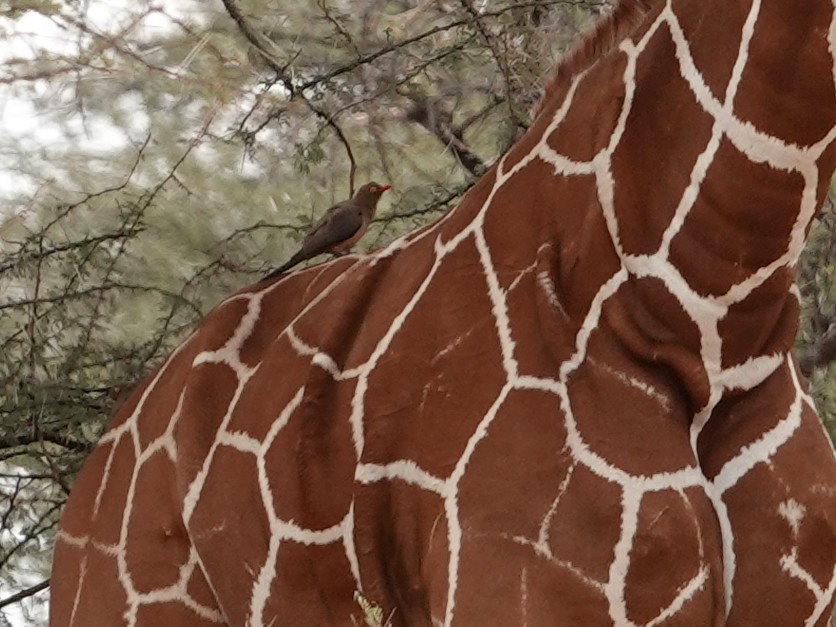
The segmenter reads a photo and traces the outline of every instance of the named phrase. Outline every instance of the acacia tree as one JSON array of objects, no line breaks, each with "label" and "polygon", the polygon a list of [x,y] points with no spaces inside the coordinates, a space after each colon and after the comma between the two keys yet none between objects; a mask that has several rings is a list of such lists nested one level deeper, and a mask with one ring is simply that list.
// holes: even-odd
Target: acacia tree
[{"label": "acacia tree", "polygon": [[[140,1],[120,10],[85,3],[20,0],[5,8],[7,57],[0,74],[0,89],[17,110],[37,114],[37,126],[0,135],[0,162],[7,175],[7,209],[0,214],[0,483],[0,597],[28,599],[13,610],[29,612],[30,624],[42,619],[52,535],[75,474],[123,395],[185,336],[220,298],[254,280],[287,257],[317,213],[372,177],[396,186],[363,244],[374,247],[443,213],[527,127],[547,69],[590,19],[608,7],[604,0],[399,0],[319,0],[309,3],[223,1],[223,7],[194,3],[171,8]],[[829,204],[813,234],[801,284],[805,305],[801,353],[827,421],[836,420],[834,208]]]}]

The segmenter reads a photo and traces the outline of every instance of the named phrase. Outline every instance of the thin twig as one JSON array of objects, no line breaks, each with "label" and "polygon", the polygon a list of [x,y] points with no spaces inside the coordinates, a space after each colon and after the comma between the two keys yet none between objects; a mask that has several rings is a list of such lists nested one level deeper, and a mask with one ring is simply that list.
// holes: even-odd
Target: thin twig
[{"label": "thin twig", "polygon": [[41,582],[12,595],[4,599],[0,600],[0,609],[9,605],[19,602],[40,592],[49,587],[50,583],[49,578]]},{"label": "thin twig", "polygon": [[291,61],[282,66],[268,49],[269,41],[250,24],[233,0],[221,0],[228,12],[246,38],[262,56],[267,64],[276,74],[279,80],[290,94],[290,98],[299,97],[313,113],[332,129],[344,147],[350,162],[349,177],[349,191],[353,196],[356,167],[356,161],[348,139],[332,115],[315,106],[304,93],[304,86],[298,89],[293,81],[286,73]]}]

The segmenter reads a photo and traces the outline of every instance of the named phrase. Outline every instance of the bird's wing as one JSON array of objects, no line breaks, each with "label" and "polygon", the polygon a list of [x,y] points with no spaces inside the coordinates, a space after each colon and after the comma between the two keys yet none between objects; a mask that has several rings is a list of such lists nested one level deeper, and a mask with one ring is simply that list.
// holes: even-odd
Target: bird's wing
[{"label": "bird's wing", "polygon": [[362,228],[363,218],[361,208],[352,204],[338,204],[328,210],[306,236],[302,247],[306,254],[311,256],[328,251],[333,247],[348,240]]}]

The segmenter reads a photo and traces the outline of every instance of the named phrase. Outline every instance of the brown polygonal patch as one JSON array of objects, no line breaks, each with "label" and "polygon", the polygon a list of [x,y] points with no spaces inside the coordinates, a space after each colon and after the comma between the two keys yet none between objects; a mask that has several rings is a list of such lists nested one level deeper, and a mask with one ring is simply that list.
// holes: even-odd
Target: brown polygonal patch
[{"label": "brown polygonal patch", "polygon": [[690,418],[689,407],[674,376],[662,366],[642,363],[621,348],[607,332],[601,330],[593,332],[588,346],[587,357],[570,376],[567,384],[572,414],[581,438],[591,449],[608,463],[636,476],[681,470],[696,464],[689,437]]},{"label": "brown polygonal patch", "polygon": [[381,463],[402,459],[411,460],[430,473],[443,478],[450,473],[477,424],[497,397],[506,377],[502,366],[500,345],[483,272],[472,240],[467,240],[445,258],[445,272],[435,279],[421,298],[420,305],[404,320],[389,347],[369,377],[368,390],[364,396],[366,443],[363,461]]},{"label": "brown polygonal patch", "polygon": [[[96,496],[102,483],[109,483],[110,475],[105,476],[104,471],[108,458],[112,455],[113,442],[103,443],[94,448],[75,480],[73,491],[75,495],[64,510],[61,520],[61,530],[67,534],[73,536],[86,537],[91,531],[90,526],[93,519]],[[111,538],[111,542],[118,542],[118,524],[114,533],[104,535]],[[125,489],[121,488],[119,494],[123,494],[123,500],[117,507],[123,507]],[[132,452],[132,447],[125,452],[130,456]]]},{"label": "brown polygonal patch", "polygon": [[638,515],[637,528],[632,545],[625,589],[625,598],[628,618],[636,624],[645,624],[655,619],[675,602],[679,594],[697,578],[702,570],[706,570],[706,581],[681,606],[681,612],[688,620],[679,619],[678,625],[711,625],[712,616],[705,612],[712,606],[713,578],[717,573],[710,568],[713,564],[701,556],[703,527],[713,533],[715,525],[713,516],[706,519],[695,518],[695,512],[682,493],[668,491],[646,494],[642,499]]},{"label": "brown polygonal patch", "polygon": [[485,216],[482,230],[499,285],[505,291],[516,280],[520,273],[528,269],[536,261],[537,243],[547,237],[541,216],[546,216],[553,206],[554,200],[550,193],[553,187],[549,182],[553,178],[553,168],[539,159],[530,163],[511,180],[506,183],[497,191]]},{"label": "brown polygonal patch", "polygon": [[751,356],[779,354],[787,353],[792,348],[797,331],[800,309],[798,299],[788,293],[793,279],[791,272],[782,269],[777,271],[761,285],[751,292],[745,299],[730,306],[725,316],[718,324],[718,333],[723,340],[722,353],[722,367],[727,368],[745,363]]},{"label": "brown polygonal patch", "polygon": [[813,2],[805,4],[805,11],[798,12],[796,4],[772,0],[766,0],[761,5],[755,34],[748,52],[748,59],[735,102],[734,114],[741,119],[752,123],[758,130],[788,142],[804,146],[820,141],[836,124],[836,93],[833,79],[833,51],[824,32],[833,19],[833,6],[826,2]]},{"label": "brown polygonal patch", "polygon": [[434,234],[421,242],[414,253],[418,255],[429,255],[434,246],[434,241],[437,237],[442,243],[448,242],[469,227],[477,213],[481,210],[496,183],[497,168],[495,165],[484,175],[467,192],[456,207],[439,220]]},{"label": "brown polygonal patch", "polygon": [[[708,402],[710,391],[709,377],[702,353],[702,338],[698,326],[660,278],[631,278],[619,286],[617,293],[604,303],[599,328],[593,333],[593,337],[600,335],[600,345],[603,355],[591,355],[604,365],[614,361],[628,378],[634,374],[640,378],[646,373],[666,380],[668,385],[663,386],[661,393],[673,404],[680,403],[686,410],[695,411]],[[625,378],[624,383],[633,383]]]},{"label": "brown polygonal patch", "polygon": [[723,295],[734,285],[785,254],[789,243],[789,235],[796,218],[804,184],[801,174],[776,170],[768,165],[751,162],[724,137],[708,171],[695,204],[688,214],[679,232],[672,240],[669,257],[690,287],[700,295]]},{"label": "brown polygonal patch", "polygon": [[107,429],[111,430],[126,422],[134,412],[143,394],[148,386],[157,374],[164,364],[161,364],[148,373],[147,377],[135,384],[131,390],[129,386],[117,387],[112,387],[109,393],[116,396],[112,415],[107,423]]},{"label": "brown polygonal patch", "polygon": [[559,180],[558,190],[561,201],[556,207],[551,226],[556,254],[556,266],[551,274],[558,299],[566,313],[578,328],[587,314],[592,301],[603,284],[622,267],[616,252],[598,199],[594,180],[590,177],[569,177]]},{"label": "brown polygonal patch", "polygon": [[[126,593],[120,580],[116,557],[104,553],[93,547],[87,547],[87,555],[85,576],[83,582],[73,582],[82,586],[74,608],[76,616],[83,617],[85,625],[126,625],[125,614],[128,609]],[[68,624],[72,611],[60,614]],[[75,622],[72,627],[79,623]]]},{"label": "brown polygonal patch", "polygon": [[155,440],[163,435],[169,426],[176,409],[189,372],[189,366],[185,360],[191,361],[193,355],[189,353],[180,354],[163,372],[153,388],[144,401],[137,419],[139,445],[143,450]]},{"label": "brown polygonal patch", "polygon": [[723,102],[734,65],[737,59],[744,23],[751,7],[751,3],[724,3],[722,19],[705,19],[705,9],[703,3],[684,0],[673,0],[672,7],[677,19],[684,32],[689,46],[689,50],[698,71],[713,95],[719,102]]},{"label": "brown polygonal patch", "polygon": [[615,546],[620,536],[622,510],[621,503],[622,491],[620,487],[594,474],[584,466],[574,465],[570,477],[559,494],[558,506],[549,525],[547,541],[552,553],[556,559],[569,564],[592,580],[603,583],[608,580],[610,565],[613,559]]},{"label": "brown polygonal patch", "polygon": [[286,348],[276,351],[276,343],[283,347],[281,336],[287,327],[304,308],[306,304],[305,293],[298,284],[296,290],[290,289],[288,285],[284,284],[267,290],[262,300],[258,320],[251,332],[244,341],[239,352],[239,357],[243,363],[250,367],[256,367],[266,356],[275,351],[283,354],[294,354]]},{"label": "brown polygonal patch", "polygon": [[246,434],[262,442],[273,425],[299,390],[308,385],[314,385],[327,387],[335,384],[328,374],[324,378],[321,368],[311,363],[311,357],[307,355],[298,355],[285,334],[274,340],[273,345],[264,351],[260,359],[262,360],[256,371],[248,381],[241,393],[227,428],[229,432]]},{"label": "brown polygonal patch", "polygon": [[260,491],[255,456],[225,446],[217,449],[198,502],[188,523],[189,536],[198,552],[205,572],[210,573],[211,584],[231,624],[245,624],[249,609],[248,605],[240,600],[250,598],[252,587],[266,559],[271,531]]},{"label": "brown polygonal patch", "polygon": [[[340,369],[354,368],[367,362],[383,336],[392,325],[396,317],[407,305],[429,269],[430,263],[426,257],[422,257],[422,263],[404,272],[401,258],[395,264],[385,260],[371,267],[367,265],[354,269],[352,273],[335,281],[323,297],[309,306],[305,314],[293,323],[293,330],[302,342],[328,355]],[[390,289],[378,289],[384,284]]]},{"label": "brown polygonal patch", "polygon": [[521,536],[535,543],[572,461],[564,447],[566,435],[558,397],[547,392],[528,390],[513,390],[506,398],[482,440],[478,442],[463,477],[459,483],[459,504],[461,523],[467,534],[514,537]]},{"label": "brown polygonal patch", "polygon": [[240,323],[249,310],[250,298],[243,296],[233,296],[222,302],[203,319],[197,333],[189,341],[189,351],[215,351],[223,347],[234,334]]},{"label": "brown polygonal patch", "polygon": [[600,62],[590,70],[580,83],[565,118],[557,128],[547,139],[547,145],[561,155],[577,162],[590,162],[598,153],[609,145],[623,107],[625,97],[624,74],[627,62],[626,56],[622,53],[613,53],[613,57],[606,62]]},{"label": "brown polygonal patch", "polygon": [[374,266],[366,267],[358,279],[364,284],[347,286],[347,290],[357,296],[348,296],[348,293],[334,296],[334,317],[331,324],[326,324],[323,332],[321,320],[329,320],[328,313],[315,312],[304,322],[311,332],[302,337],[309,337],[315,345],[317,337],[328,336],[320,345],[341,364],[348,368],[367,362],[385,336],[396,323],[396,319],[408,305],[426,279],[433,265],[434,256],[426,252],[436,238],[432,235],[425,244],[403,250],[397,256],[379,260]]},{"label": "brown polygonal patch", "polygon": [[194,569],[186,585],[186,593],[197,604],[205,608],[214,609],[220,612],[214,594],[209,585],[204,574],[198,564]]},{"label": "brown polygonal patch", "polygon": [[[324,545],[306,545],[284,539],[280,545],[276,565],[277,576],[271,583],[270,594],[261,624],[256,618],[256,624],[272,625],[351,625],[349,617],[353,614],[360,615],[352,596],[356,588],[341,542]],[[358,625],[364,624],[361,620]]]},{"label": "brown polygonal patch", "polygon": [[533,122],[531,127],[513,145],[502,158],[501,162],[504,175],[511,171],[530,155],[540,141],[551,119],[550,111],[547,115],[539,115]]},{"label": "brown polygonal patch", "polygon": [[448,531],[443,501],[440,496],[421,487],[398,479],[391,479],[358,486],[354,507],[354,536],[365,596],[387,612],[397,606],[393,619],[395,625],[425,625],[430,614],[442,619],[447,598],[448,546]]},{"label": "brown polygonal patch", "polygon": [[601,590],[583,581],[571,570],[536,552],[532,547],[507,538],[475,535],[465,536],[462,547],[455,600],[454,624],[471,625],[611,625],[607,602]]},{"label": "brown polygonal patch", "polygon": [[71,545],[58,538],[56,541],[53,556],[53,572],[61,572],[61,577],[54,577],[50,583],[51,600],[50,609],[51,624],[55,627],[65,627],[69,622],[77,588],[84,585],[81,575],[85,549]]},{"label": "brown polygonal patch", "polygon": [[636,71],[637,88],[625,131],[613,156],[612,167],[615,181],[614,198],[620,240],[625,252],[631,254],[649,254],[658,250],[665,232],[690,181],[691,171],[699,155],[705,148],[710,137],[713,121],[699,106],[687,83],[680,75],[678,65],[666,60],[675,56],[674,44],[667,29],[662,28],[654,34],[647,51],[638,61]]},{"label": "brown polygonal patch", "polygon": [[[836,522],[833,518],[833,513],[836,509],[836,499],[834,495],[818,494],[813,494],[811,500],[819,501],[814,508],[809,507],[805,508],[805,515],[801,521],[797,540],[798,548],[796,559],[801,569],[807,572],[820,588],[824,589],[828,587],[833,576],[833,567],[836,562]],[[820,505],[823,500],[824,508]]]},{"label": "brown polygonal patch", "polygon": [[[113,460],[107,474],[103,480],[105,484],[100,503],[100,510],[92,521],[91,527],[87,530],[93,541],[107,545],[114,545],[119,543],[122,529],[122,524],[128,496],[128,488],[131,482],[136,461],[133,441],[130,434],[126,433],[120,438],[113,455]],[[69,533],[73,533],[72,526],[64,524],[64,529]],[[96,492],[94,490],[93,495],[95,499]]]},{"label": "brown polygonal patch", "polygon": [[[791,513],[787,508],[792,506],[787,501],[792,498],[802,511],[797,534],[793,533],[793,546],[797,547],[796,559],[799,565],[822,589],[826,589],[831,582],[836,561],[836,487],[831,480],[836,470],[836,460],[833,456],[831,443],[821,425],[820,418],[810,406],[806,404],[802,408],[801,425],[788,442],[777,450],[772,459],[773,472],[778,474],[777,480],[785,491],[783,505],[776,500],[781,491],[775,490],[776,495],[770,500],[773,505],[777,503],[781,517],[789,525],[787,518]],[[786,554],[789,548],[783,547],[782,554]]]},{"label": "brown polygonal patch", "polygon": [[152,455],[139,469],[127,522],[126,551],[126,562],[134,587],[140,594],[174,585],[179,579],[180,569],[189,558],[189,542],[183,525],[179,499],[172,481],[161,483],[161,477],[174,477],[174,465],[163,449]]},{"label": "brown polygonal patch", "polygon": [[174,433],[177,444],[177,466],[178,480],[181,486],[188,486],[202,466],[204,460],[216,439],[219,428],[230,405],[238,383],[238,376],[228,365],[221,363],[205,363],[196,367],[190,374],[185,387],[181,415],[174,428]]},{"label": "brown polygonal patch", "polygon": [[794,617],[806,616],[815,603],[813,594],[801,579],[793,576],[782,567],[782,558],[789,556],[793,544],[791,528],[778,512],[780,504],[791,496],[781,483],[785,475],[776,476],[775,472],[765,464],[758,464],[725,493],[723,500],[727,505],[734,537],[733,548],[735,556],[734,587],[734,601],[727,624],[784,625],[794,623]]},{"label": "brown polygonal patch", "polygon": [[319,530],[338,524],[346,515],[350,503],[356,458],[349,419],[355,381],[335,383],[325,371],[313,370],[301,404],[292,414],[288,422],[277,434],[265,456],[265,470],[276,513],[283,520],[292,520],[303,527]]},{"label": "brown polygonal patch", "polygon": [[784,364],[761,384],[744,394],[732,392],[718,403],[698,439],[698,454],[703,471],[709,479],[713,479],[726,463],[739,455],[742,449],[754,443],[766,432],[772,429],[782,420],[788,416],[796,393],[791,380],[787,365]]},{"label": "brown polygonal patch", "polygon": [[560,306],[552,302],[553,292],[546,293],[537,273],[544,270],[539,263],[537,268],[522,278],[507,295],[506,299],[512,335],[515,345],[514,357],[517,361],[520,374],[555,379],[558,375],[559,363],[574,352],[574,343],[573,330]]},{"label": "brown polygonal patch", "polygon": [[160,603],[144,604],[138,608],[136,624],[141,625],[204,627],[220,627],[218,622],[202,617],[184,604],[177,601],[169,601]]}]

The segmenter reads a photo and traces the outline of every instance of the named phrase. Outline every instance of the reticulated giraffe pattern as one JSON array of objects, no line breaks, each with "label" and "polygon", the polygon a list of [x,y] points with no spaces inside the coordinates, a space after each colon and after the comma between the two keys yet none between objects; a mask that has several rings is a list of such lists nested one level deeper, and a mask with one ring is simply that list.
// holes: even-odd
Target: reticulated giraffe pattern
[{"label": "reticulated giraffe pattern", "polygon": [[53,625],[362,625],[356,593],[380,607],[392,625],[825,625],[836,593],[836,460],[790,351],[797,326],[799,296],[791,281],[807,230],[832,177],[836,155],[836,6],[832,0],[810,0],[802,11],[788,0],[626,2],[556,73],[530,131],[445,218],[370,255],[347,257],[247,289],[224,301],[123,406],[77,480],[61,526],[53,575]]}]

